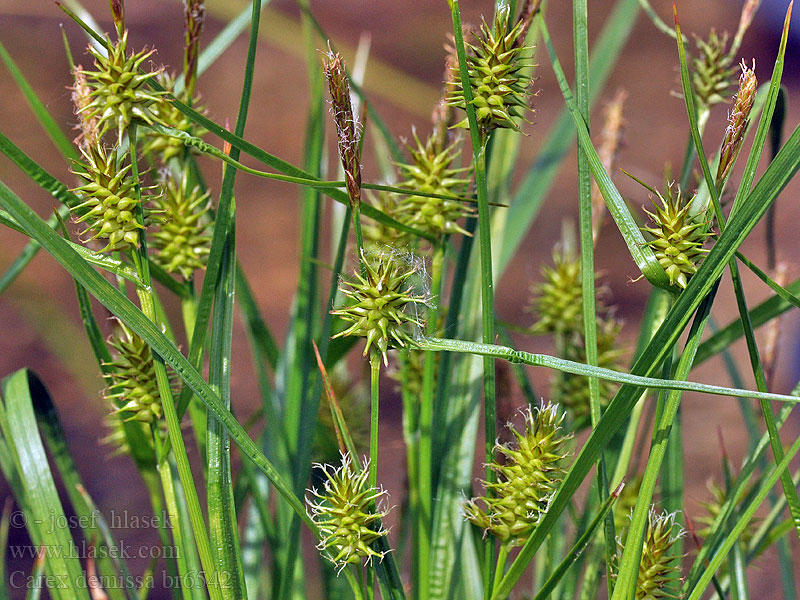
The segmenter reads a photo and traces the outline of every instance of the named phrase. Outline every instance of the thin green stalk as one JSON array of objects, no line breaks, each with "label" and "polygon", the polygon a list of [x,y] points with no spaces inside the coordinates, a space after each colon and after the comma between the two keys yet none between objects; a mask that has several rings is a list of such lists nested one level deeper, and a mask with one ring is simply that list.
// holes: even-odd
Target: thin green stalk
[{"label": "thin green stalk", "polygon": [[[433,434],[435,382],[436,376],[436,354],[427,351],[424,355],[423,378],[418,421],[419,430],[418,439],[418,456],[416,460],[418,504],[415,513],[417,537],[417,548],[418,576],[420,580],[428,581],[430,572],[429,563],[431,536],[432,505],[434,490],[432,475],[433,467]],[[431,267],[431,292],[434,305],[429,310],[427,315],[426,334],[431,335],[436,333],[438,322],[446,244],[443,240],[434,246]]]},{"label": "thin green stalk", "polygon": [[[212,600],[222,600],[219,585],[219,580],[206,531],[206,527],[180,427],[176,412],[169,379],[164,361],[159,355],[154,353],[154,365],[160,400],[168,427],[168,434],[172,444],[180,479],[186,493],[189,514],[199,554]],[[142,311],[147,318],[157,324],[157,320],[151,287],[146,241],[142,235],[142,240],[139,248],[133,255],[135,265],[140,278],[146,287],[137,288]],[[139,179],[136,146],[136,124],[132,123],[128,129],[131,163],[131,175],[135,182],[135,196],[138,201],[138,218],[140,225],[144,222]]]},{"label": "thin green stalk", "polygon": [[492,594],[500,582],[505,569],[505,565],[507,560],[510,548],[508,543],[504,543],[500,545],[492,586]]},{"label": "thin green stalk", "polygon": [[377,487],[378,448],[379,420],[379,387],[381,356],[377,350],[373,350],[370,354],[370,363],[371,405],[370,428],[370,451],[369,456],[370,460],[368,481],[369,487],[373,489]]}]

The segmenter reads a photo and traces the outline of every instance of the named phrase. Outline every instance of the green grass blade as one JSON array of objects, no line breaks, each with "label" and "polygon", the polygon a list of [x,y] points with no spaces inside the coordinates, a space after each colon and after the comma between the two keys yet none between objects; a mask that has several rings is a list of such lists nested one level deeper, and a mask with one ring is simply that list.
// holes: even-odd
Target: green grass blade
[{"label": "green grass blade", "polygon": [[[595,516],[580,536],[561,563],[555,568],[537,593],[534,600],[546,600],[561,580],[567,573],[572,565],[580,558],[588,545],[596,529],[604,519],[611,511],[613,504],[619,496],[624,486],[620,486],[606,498]],[[516,560],[510,565],[509,572],[516,569]],[[523,571],[527,566],[522,566]]]},{"label": "green grass blade", "polygon": [[[534,163],[515,193],[508,210],[497,214],[496,218],[504,218],[506,222],[501,236],[497,236],[500,242],[495,272],[498,278],[502,274],[519,247],[548,192],[551,188],[568,149],[574,140],[575,130],[569,113],[565,108],[559,115]],[[593,46],[589,67],[592,77],[589,83],[590,107],[594,104],[607,80],[634,25],[638,11],[637,0],[619,0],[610,13],[604,27]],[[538,26],[538,21],[534,21],[533,26]]]},{"label": "green grass blade", "polygon": [[577,131],[579,147],[585,152],[592,174],[606,202],[608,209],[620,231],[632,257],[644,276],[654,285],[671,291],[668,276],[657,260],[652,250],[647,244],[638,226],[624,200],[606,172],[592,144],[587,127],[576,105],[562,68],[555,53],[546,25],[542,23],[543,38],[561,90]]},{"label": "green grass blade", "polygon": [[795,307],[800,308],[800,297],[796,296],[780,285],[771,278],[751,261],[738,251],[736,255],[739,260],[770,288],[775,291],[776,295],[790,304]]},{"label": "green grass blade", "polygon": [[0,42],[0,57],[16,83],[43,129],[56,147],[61,155],[69,159],[78,159],[78,153],[75,148],[38,97],[4,46]]},{"label": "green grass blade", "polygon": [[50,591],[55,599],[89,599],[84,582],[84,575],[78,558],[78,552],[68,528],[50,526],[49,523],[67,522],[39,434],[34,413],[31,386],[34,382],[26,369],[22,369],[2,380],[3,406],[0,410],[0,428],[13,453],[13,459],[26,493],[26,499],[31,513],[27,517],[42,525],[39,529],[42,537],[37,545],[54,550],[48,553],[45,568],[48,574],[56,578],[52,581],[63,581],[63,587],[53,586]]}]

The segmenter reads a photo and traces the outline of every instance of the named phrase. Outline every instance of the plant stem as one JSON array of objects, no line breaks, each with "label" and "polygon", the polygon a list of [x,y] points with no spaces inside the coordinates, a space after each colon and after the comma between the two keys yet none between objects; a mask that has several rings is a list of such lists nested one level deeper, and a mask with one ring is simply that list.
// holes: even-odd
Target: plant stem
[{"label": "plant stem", "polygon": [[379,387],[381,356],[379,351],[373,349],[370,353],[371,393],[370,443],[368,485],[373,489],[377,487],[378,445],[379,423]]}]

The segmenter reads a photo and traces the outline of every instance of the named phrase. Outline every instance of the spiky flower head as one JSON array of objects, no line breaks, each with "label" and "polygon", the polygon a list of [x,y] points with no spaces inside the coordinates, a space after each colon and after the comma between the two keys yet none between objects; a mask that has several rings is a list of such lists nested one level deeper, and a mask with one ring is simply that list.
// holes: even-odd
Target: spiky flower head
[{"label": "spiky flower head", "polygon": [[543,266],[542,271],[544,281],[532,287],[533,296],[529,310],[539,318],[530,330],[534,334],[539,335],[553,333],[560,335],[583,331],[582,304],[582,287],[580,262],[573,252],[563,249],[556,249],[553,253],[553,266]]},{"label": "spiky flower head", "polygon": [[[93,234],[85,242],[97,239],[107,241],[107,245],[100,251],[115,251],[140,246],[140,233],[145,227],[139,222],[137,214],[140,202],[135,195],[135,179],[130,176],[131,164],[118,167],[119,157],[117,147],[107,152],[100,143],[91,146],[79,148],[85,160],[76,163],[76,168],[72,172],[84,180],[84,184],[72,190],[83,202],[71,208],[77,223],[87,223],[81,235]],[[157,211],[145,210],[146,223],[157,216]],[[147,192],[149,188],[144,188],[141,193]]]},{"label": "spiky flower head", "polygon": [[742,61],[741,65],[742,71],[739,81],[739,87],[735,98],[734,105],[728,116],[728,124],[725,138],[723,142],[716,178],[717,185],[726,177],[737,157],[742,144],[757,91],[757,79],[753,70]]},{"label": "spiky flower head", "polygon": [[653,238],[648,244],[654,251],[659,262],[669,276],[670,284],[684,289],[689,279],[697,270],[700,263],[709,250],[703,248],[704,243],[710,234],[707,230],[708,224],[704,219],[704,214],[691,215],[691,198],[685,202],[679,187],[675,192],[671,186],[667,189],[666,198],[660,192],[656,192],[660,205],[653,199],[655,213],[643,209],[651,218],[653,223],[651,227],[643,227],[642,230],[651,234]]},{"label": "spiky flower head", "polygon": [[[477,121],[484,135],[497,128],[519,129],[518,121],[529,108],[529,88],[531,81],[527,69],[532,66],[529,60],[532,47],[524,46],[524,38],[527,27],[526,19],[520,19],[509,29],[510,7],[506,5],[498,10],[492,28],[484,20],[474,44],[466,44],[468,70]],[[466,102],[459,69],[456,64],[452,71],[451,89],[448,99],[451,105],[466,110]],[[468,127],[468,122],[465,118],[456,127]]]},{"label": "spiky flower head", "polygon": [[187,174],[185,171],[180,181],[170,177],[164,178],[163,195],[159,196],[154,203],[155,208],[162,212],[163,225],[151,236],[152,246],[156,251],[152,256],[153,260],[168,272],[181,275],[186,280],[190,279],[195,271],[205,269],[211,242],[209,210],[211,206],[208,192],[203,193],[199,185],[189,189]]},{"label": "spiky flower head", "polygon": [[707,106],[727,102],[728,91],[733,84],[735,71],[731,58],[727,53],[728,39],[728,34],[718,35],[715,29],[712,29],[707,41],[695,36],[697,55],[691,58],[692,84],[699,101]]},{"label": "spiky flower head", "polygon": [[309,490],[310,497],[305,498],[310,515],[320,530],[320,541],[317,548],[341,570],[348,564],[370,563],[374,559],[382,560],[385,553],[374,549],[373,544],[388,533],[379,522],[389,513],[379,506],[387,495],[384,490],[368,487],[368,461],[358,473],[354,468],[349,454],[343,454],[341,466],[335,469],[327,465],[320,465],[326,478],[323,491]]},{"label": "spiky flower head", "polygon": [[[675,522],[675,514],[657,511],[655,507],[651,507],[648,513],[647,525],[637,579],[634,599],[639,600],[658,600],[677,597],[669,591],[671,586],[681,580],[680,567],[678,563],[678,557],[672,555],[670,550],[683,534]],[[617,540],[618,547],[617,560],[621,557],[624,547],[621,536]],[[613,565],[612,570],[612,578],[616,580],[619,565]]]},{"label": "spiky flower head", "polygon": [[[574,420],[589,416],[590,406],[590,395],[587,377],[557,371],[553,379],[552,398],[564,406]],[[612,317],[597,317],[597,366],[610,369],[618,369],[623,352],[618,345],[618,339],[622,324]],[[573,361],[583,363],[587,363],[585,340],[582,333],[573,332],[563,339],[561,357]],[[609,402],[618,386],[612,382],[600,379],[599,384],[601,405],[605,406]]]},{"label": "spiky flower head", "polygon": [[523,543],[546,512],[551,498],[564,472],[560,465],[568,453],[563,447],[570,436],[561,434],[561,425],[565,414],[558,411],[558,405],[548,405],[540,408],[528,409],[525,413],[525,429],[521,432],[511,428],[517,443],[497,444],[494,449],[495,458],[488,466],[497,474],[497,482],[483,482],[489,494],[484,497],[474,498],[465,502],[464,511],[467,519],[505,543],[513,546]]},{"label": "spiky flower head", "polygon": [[[142,153],[151,155],[159,160],[162,164],[166,164],[171,158],[182,155],[187,146],[178,138],[148,129],[142,132],[144,141],[142,145]],[[153,104],[150,108],[155,122],[164,124],[170,127],[197,137],[204,135],[206,130],[192,122],[187,116],[178,110],[172,102],[163,101]],[[174,93],[174,77],[162,71],[158,73],[157,80],[167,92]],[[195,97],[190,104],[196,110],[200,112],[205,110],[199,106],[199,100]],[[188,99],[185,94],[181,94],[180,98],[185,104]]]},{"label": "spiky flower head", "polygon": [[161,70],[140,72],[141,65],[153,54],[154,50],[145,50],[132,54],[127,53],[127,29],[114,45],[107,37],[106,44],[108,51],[107,57],[91,45],[87,49],[94,58],[95,71],[80,71],[86,78],[87,85],[91,88],[92,101],[83,109],[90,117],[98,119],[100,135],[104,135],[110,128],[116,128],[118,133],[118,145],[122,143],[123,134],[133,119],[139,119],[151,124],[158,119],[153,110],[154,105],[163,101],[164,92],[148,89],[150,84]]},{"label": "spiky flower head", "polygon": [[[471,169],[452,167],[460,153],[459,146],[460,140],[441,146],[433,134],[423,144],[414,130],[413,135],[416,147],[409,146],[409,151],[412,161],[407,164],[398,164],[401,174],[405,178],[399,186],[418,192],[443,195],[461,195],[470,183],[470,178],[463,176]],[[459,220],[476,212],[471,206],[463,202],[439,198],[410,195],[405,197],[399,202],[398,215],[400,221],[437,237],[443,237],[453,233],[470,234],[458,224]]]},{"label": "spiky flower head", "polygon": [[390,346],[405,347],[413,343],[412,333],[408,329],[423,326],[413,313],[414,309],[429,302],[426,296],[415,291],[411,280],[418,272],[420,266],[410,266],[395,254],[385,251],[370,260],[362,253],[363,273],[355,272],[353,281],[341,283],[340,290],[349,300],[345,306],[331,312],[352,325],[337,334],[333,338],[344,336],[358,336],[366,338],[365,357],[373,345],[383,356],[384,364],[388,366],[387,351]]},{"label": "spiky flower head", "polygon": [[[728,494],[724,488],[719,485],[712,479],[707,481],[707,488],[711,496],[711,500],[701,503],[706,512],[706,514],[694,519],[704,527],[696,532],[700,538],[706,539],[711,535],[714,522],[720,513],[728,498]],[[747,526],[739,538],[739,542],[744,548],[752,540],[758,525],[759,519],[755,518],[750,520]],[[747,486],[745,493],[741,494],[736,507],[741,508],[743,503],[748,496],[747,492],[752,491],[752,484]]]},{"label": "spiky flower head", "polygon": [[[370,218],[362,220],[364,245],[368,248],[366,252],[368,257],[373,254],[380,254],[379,249],[383,247],[402,247],[408,245],[411,240],[411,235]],[[400,203],[398,194],[382,191],[372,192],[372,190],[366,190],[365,198],[369,204],[391,218],[400,221]]]},{"label": "spiky flower head", "polygon": [[157,384],[154,360],[150,347],[139,336],[135,334],[123,323],[118,321],[118,333],[108,339],[115,359],[106,364],[111,368],[112,385],[107,388],[104,395],[123,419],[130,419],[146,423],[151,423],[160,419],[162,415],[162,408]]}]

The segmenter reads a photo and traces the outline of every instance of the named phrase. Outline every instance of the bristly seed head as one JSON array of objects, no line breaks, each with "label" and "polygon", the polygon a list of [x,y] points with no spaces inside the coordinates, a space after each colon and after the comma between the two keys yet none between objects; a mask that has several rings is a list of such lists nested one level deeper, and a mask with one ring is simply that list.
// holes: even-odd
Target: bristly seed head
[{"label": "bristly seed head", "polygon": [[154,205],[161,213],[164,221],[159,230],[152,235],[152,246],[157,252],[150,257],[169,273],[179,274],[186,280],[190,279],[195,271],[205,269],[211,243],[210,231],[213,225],[210,221],[209,213],[211,206],[208,192],[203,193],[198,185],[189,190],[187,173],[185,170],[182,178],[179,182],[169,176],[164,179],[164,193],[154,201]]},{"label": "bristly seed head", "polygon": [[370,488],[368,484],[368,461],[357,474],[349,454],[343,454],[341,466],[336,468],[320,464],[326,478],[322,494],[312,489],[306,501],[310,515],[319,528],[321,538],[317,547],[340,571],[350,564],[370,563],[374,559],[382,560],[386,553],[373,549],[373,544],[388,533],[379,523],[389,511],[381,508],[382,500],[388,495],[382,489]]},{"label": "bristly seed head", "polygon": [[529,310],[538,317],[530,332],[537,335],[553,333],[559,335],[563,335],[575,332],[580,334],[583,330],[583,321],[581,307],[582,290],[580,261],[573,253],[560,248],[553,251],[554,267],[544,266],[542,270],[544,281],[532,287],[533,296]]},{"label": "bristly seed head", "polygon": [[406,347],[414,343],[412,334],[407,330],[411,327],[422,328],[421,322],[409,313],[410,309],[429,303],[429,298],[415,292],[409,279],[417,273],[417,267],[409,267],[387,251],[369,259],[362,253],[362,263],[365,271],[363,275],[357,271],[353,274],[356,280],[341,283],[340,290],[349,300],[345,306],[331,312],[352,324],[348,328],[332,337],[337,338],[343,336],[358,336],[367,338],[363,355],[367,355],[373,344],[383,357],[384,364],[388,366],[387,350],[392,346]]},{"label": "bristly seed head", "polygon": [[351,102],[349,81],[343,59],[339,54],[332,51],[329,43],[328,52],[323,55],[323,66],[331,97],[331,110],[335,123],[337,135],[339,153],[344,172],[351,208],[355,208],[360,203],[361,185],[360,150],[361,128],[354,115]]},{"label": "bristly seed head", "polygon": [[558,405],[547,405],[540,408],[528,409],[525,414],[525,429],[521,433],[512,428],[512,432],[516,439],[516,444],[495,445],[495,458],[488,466],[499,475],[496,482],[484,482],[485,487],[492,493],[484,497],[474,498],[464,503],[464,512],[467,519],[510,546],[523,544],[547,511],[552,495],[565,471],[559,466],[568,453],[563,447],[570,436],[561,435],[561,425],[565,414],[558,411]]},{"label": "bristly seed head", "polygon": [[691,199],[684,201],[679,187],[675,193],[670,186],[665,197],[657,191],[660,206],[654,199],[655,213],[644,209],[653,221],[653,227],[643,227],[642,230],[651,234],[654,239],[647,243],[654,251],[657,259],[669,277],[670,284],[684,289],[690,277],[695,274],[702,259],[709,251],[702,246],[710,235],[707,231],[708,225],[701,214],[696,216],[690,215]]},{"label": "bristly seed head", "polygon": [[718,184],[727,176],[738,154],[744,139],[745,131],[749,122],[749,116],[752,109],[757,91],[757,80],[753,69],[749,68],[743,60],[741,64],[742,72],[739,81],[739,86],[733,106],[728,116],[728,124],[722,148],[716,179]]},{"label": "bristly seed head", "polygon": [[[671,584],[681,581],[679,557],[671,555],[670,550],[677,541],[683,535],[683,531],[675,524],[675,513],[661,513],[652,506],[648,514],[647,525],[636,584],[634,600],[658,600],[675,598],[669,590]],[[616,582],[619,567],[618,562],[624,549],[621,535],[617,540],[618,548],[615,563],[612,567],[612,579]]]},{"label": "bristly seed head", "polygon": [[[405,179],[398,186],[419,192],[443,195],[461,195],[470,183],[470,177],[464,177],[471,169],[452,167],[460,152],[458,139],[447,146],[440,146],[433,134],[423,144],[414,130],[413,133],[416,148],[408,146],[412,161],[408,164],[397,165]],[[474,209],[464,202],[424,196],[408,195],[398,202],[398,219],[403,223],[440,238],[455,233],[470,234],[458,224],[459,220],[475,213]]]},{"label": "bristly seed head", "polygon": [[153,105],[163,101],[164,93],[148,89],[150,83],[162,70],[140,72],[141,65],[153,54],[153,50],[127,55],[127,30],[125,30],[115,45],[107,39],[108,57],[90,45],[88,51],[94,58],[95,71],[80,71],[86,78],[86,83],[91,89],[91,102],[81,109],[81,113],[86,112],[89,118],[97,118],[101,136],[113,127],[118,131],[117,145],[121,145],[124,132],[133,119],[140,119],[148,124],[158,121],[152,109]]},{"label": "bristly seed head", "polygon": [[[530,110],[529,103],[531,77],[525,73],[525,69],[532,66],[528,61],[531,48],[524,45],[524,37],[527,26],[526,20],[517,20],[509,30],[510,8],[506,5],[497,11],[493,29],[484,21],[476,38],[476,45],[466,43],[468,70],[477,122],[484,135],[497,128],[519,129],[518,119],[522,118],[525,111]],[[448,99],[451,105],[466,110],[466,102],[459,67],[454,65],[452,74],[451,89]],[[468,119],[463,119],[456,127],[468,128]],[[522,16],[530,19],[533,14]]]},{"label": "bristly seed head", "polygon": [[[107,245],[100,252],[122,250],[140,246],[140,233],[144,228],[139,222],[137,214],[140,202],[136,197],[134,179],[130,176],[131,164],[118,167],[118,149],[107,151],[99,144],[80,148],[85,161],[76,163],[76,169],[71,171],[85,181],[83,185],[72,190],[82,201],[79,205],[72,207],[71,211],[78,216],[75,222],[87,224],[81,235],[94,234],[84,242],[96,239],[108,240]],[[145,224],[158,215],[158,211],[145,210]],[[142,193],[148,190],[143,188]]]}]

